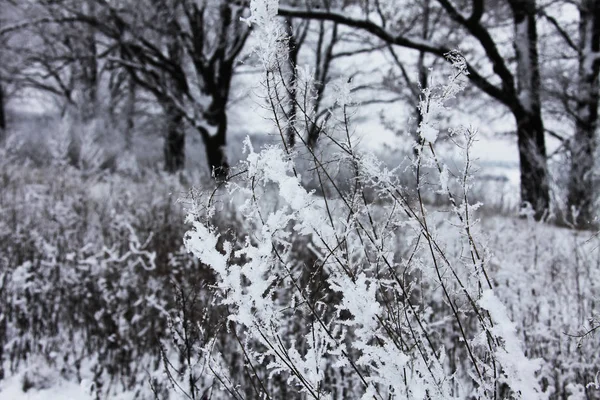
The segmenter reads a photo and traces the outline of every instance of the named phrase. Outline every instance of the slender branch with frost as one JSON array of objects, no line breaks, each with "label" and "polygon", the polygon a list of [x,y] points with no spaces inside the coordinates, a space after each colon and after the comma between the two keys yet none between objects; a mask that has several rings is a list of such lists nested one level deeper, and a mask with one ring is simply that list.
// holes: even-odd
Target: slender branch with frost
[{"label": "slender branch with frost", "polygon": [[[501,384],[507,384],[514,399],[544,399],[536,378],[541,361],[525,358],[513,326],[495,295],[486,268],[485,252],[475,240],[470,213],[476,208],[468,204],[469,159],[467,138],[467,160],[463,176],[459,176],[464,204],[459,204],[449,185],[452,176],[436,154],[434,145],[441,130],[440,116],[446,112],[446,102],[463,89],[467,65],[457,52],[447,55],[455,69],[445,85],[431,85],[422,93],[420,134],[423,140],[415,165],[417,202],[398,182],[396,169],[390,170],[373,155],[358,151],[351,130],[351,82],[337,82],[335,106],[321,128],[321,146],[329,146],[327,152],[319,152],[305,141],[302,125],[292,122],[284,102],[291,97],[281,68],[286,58],[285,34],[277,18],[277,0],[252,0],[249,22],[255,24],[259,42],[258,53],[265,72],[264,88],[282,144],[255,151],[249,139],[245,141],[246,160],[241,163],[239,175],[218,189],[236,202],[236,212],[243,220],[243,231],[232,238],[224,233],[215,221],[219,211],[211,199],[198,203],[188,219],[192,227],[185,239],[187,249],[214,273],[218,304],[226,306],[231,327],[252,369],[262,364],[271,379],[283,375],[297,392],[314,399],[332,398],[333,392],[329,377],[349,370],[364,399],[407,398],[411,399],[498,398]],[[423,199],[425,168],[431,168],[439,174],[439,187],[448,198],[460,223],[457,227],[469,250],[470,259],[453,258],[440,240]],[[301,170],[296,163],[301,151],[285,146],[289,131],[297,135],[321,194],[305,189]],[[464,356],[461,364],[449,372],[446,362],[446,346],[451,345]],[[294,99],[298,113],[293,118],[305,118],[307,130],[313,117],[310,106]],[[459,331],[454,342],[442,339],[438,327],[448,324]],[[413,248],[406,259],[397,253],[397,241],[403,236]],[[435,311],[422,298],[433,295],[441,299]],[[349,166],[351,173],[348,184],[339,179],[339,171]],[[268,382],[255,390],[268,397]],[[369,193],[378,193],[380,204],[369,201]]]}]

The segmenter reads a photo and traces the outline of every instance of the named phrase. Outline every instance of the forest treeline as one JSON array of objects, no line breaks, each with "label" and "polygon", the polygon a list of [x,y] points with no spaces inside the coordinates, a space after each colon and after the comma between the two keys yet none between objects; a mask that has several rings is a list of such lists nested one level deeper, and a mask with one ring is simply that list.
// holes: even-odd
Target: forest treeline
[{"label": "forest treeline", "polygon": [[[566,221],[584,228],[593,223],[596,182],[595,163],[599,94],[600,48],[600,4],[593,0],[513,0],[493,1],[475,0],[361,1],[318,0],[304,3],[287,0],[279,4],[280,23],[287,36],[288,65],[279,65],[287,72],[288,118],[293,121],[307,100],[299,101],[304,89],[297,85],[298,66],[309,64],[314,72],[313,95],[308,102],[313,115],[305,139],[309,146],[318,146],[318,139],[328,115],[327,87],[336,71],[353,56],[369,61],[379,53],[386,58],[388,73],[371,89],[392,92],[397,107],[412,107],[418,127],[420,89],[428,85],[430,70],[444,61],[449,51],[458,50],[465,58],[471,83],[480,91],[468,94],[483,99],[482,115],[489,109],[500,109],[512,119],[519,152],[521,202],[531,204],[539,220],[549,213],[553,196],[548,161],[555,156],[568,165],[560,189],[565,194],[561,206]],[[206,162],[216,180],[226,180],[230,169],[226,154],[232,81],[240,67],[252,62],[248,47],[253,45],[252,27],[244,21],[252,4],[244,0],[203,1],[199,0],[93,0],[27,1],[1,0],[0,5],[0,100],[4,106],[19,96],[30,96],[32,91],[49,93],[62,111],[75,110],[82,121],[102,117],[116,121],[126,149],[131,147],[137,116],[150,101],[153,111],[162,115],[164,140],[164,170],[173,173],[184,168],[186,134],[199,135],[206,149]],[[557,152],[548,153],[547,139],[560,141]],[[0,126],[6,130],[6,111],[0,112]],[[289,133],[288,144],[294,146],[296,139]]]}]

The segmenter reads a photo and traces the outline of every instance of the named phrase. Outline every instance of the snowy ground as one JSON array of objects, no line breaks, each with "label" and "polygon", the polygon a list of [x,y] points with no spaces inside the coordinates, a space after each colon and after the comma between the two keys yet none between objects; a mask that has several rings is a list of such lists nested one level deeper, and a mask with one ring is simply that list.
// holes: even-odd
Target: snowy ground
[{"label": "snowy ground", "polygon": [[[528,356],[545,358],[544,372],[549,386],[555,386],[570,394],[569,400],[578,400],[582,390],[598,376],[600,336],[596,335],[581,342],[566,336],[564,332],[575,333],[589,328],[591,318],[596,315],[600,282],[598,239],[590,232],[576,232],[514,218],[518,197],[519,170],[515,137],[499,138],[483,130],[473,151],[478,161],[481,186],[473,193],[474,197],[499,202],[505,215],[483,214],[480,226],[481,241],[487,243],[493,257],[490,271],[492,280],[511,317],[519,329],[519,335]],[[137,226],[146,221],[155,221],[161,218],[154,207],[158,203],[166,203],[186,190],[186,185],[200,182],[197,171],[205,169],[204,152],[199,136],[191,136],[187,143],[187,172],[181,179],[150,174],[148,180],[101,176],[94,182],[73,172],[73,177],[63,175],[62,167],[5,168],[6,175],[17,182],[13,202],[22,208],[21,198],[27,198],[29,210],[21,210],[27,230],[52,241],[61,230],[46,229],[44,225],[80,218],[81,214],[71,212],[84,203],[90,215],[85,215],[87,247],[103,230],[116,228],[103,219],[115,209],[122,220]],[[13,374],[0,381],[0,399],[25,399],[90,400],[96,398],[90,371],[81,370],[81,376],[66,374],[33,358]],[[242,139],[249,134],[258,148],[262,142],[277,141],[269,127],[268,115],[257,96],[245,96],[260,88],[251,87],[233,95],[241,99],[230,115],[229,152],[233,160],[241,158]],[[407,139],[385,129],[377,123],[357,115],[356,134],[364,150],[376,151],[393,166],[400,153],[410,151]],[[443,207],[431,206],[435,213],[436,228],[447,247],[459,259],[465,249],[458,244],[462,238],[453,228]],[[141,134],[135,146],[144,167],[155,168],[161,158],[160,132],[152,132],[150,137]],[[34,123],[28,133],[19,137],[34,147],[46,140],[46,132]],[[183,235],[177,233],[181,215],[177,215],[164,226],[151,225],[147,230],[160,235],[160,229],[173,229],[179,241]],[[133,399],[137,393],[115,389],[103,397],[122,400]],[[378,116],[380,109],[371,107],[363,112]],[[149,386],[138,387],[146,397],[151,396]],[[118,270],[133,274],[140,272],[134,267]],[[396,115],[400,124],[408,124],[405,116]],[[451,165],[456,155],[448,153],[446,162]],[[48,257],[44,262],[54,264],[59,257]],[[71,249],[70,256],[77,257],[80,249]],[[38,114],[44,107],[29,105]],[[159,370],[154,372],[158,378],[167,381]],[[486,121],[476,121],[476,125],[487,127]],[[160,287],[152,295],[161,296]],[[250,103],[240,105],[245,98]],[[12,205],[9,198],[7,209]]]},{"label": "snowy ground", "polygon": [[19,374],[8,378],[0,382],[0,394],[3,399],[13,400],[94,400],[84,382],[80,384],[60,379],[53,380],[48,383],[48,389],[31,388],[24,393],[23,388],[24,374]]}]

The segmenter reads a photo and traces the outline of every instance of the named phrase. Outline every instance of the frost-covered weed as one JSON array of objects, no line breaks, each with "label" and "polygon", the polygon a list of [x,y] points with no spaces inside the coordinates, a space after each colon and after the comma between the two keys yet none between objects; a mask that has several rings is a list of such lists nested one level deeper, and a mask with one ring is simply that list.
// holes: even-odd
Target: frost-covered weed
[{"label": "frost-covered weed", "polygon": [[600,335],[590,332],[596,325],[594,316],[598,316],[598,292],[600,285],[598,270],[600,256],[597,237],[587,233],[554,228],[529,221],[509,221],[490,217],[485,223],[484,229],[488,232],[490,243],[494,243],[495,255],[491,269],[497,289],[497,295],[507,306],[507,313],[514,322],[522,339],[524,348],[530,357],[542,357],[546,361],[542,367],[544,384],[552,395],[568,397],[569,387],[582,389],[584,398],[597,399],[600,395],[594,384],[597,379],[600,362],[600,354],[597,350],[600,345]]},{"label": "frost-covered weed", "polygon": [[[148,182],[121,175],[90,178],[85,172],[65,165],[62,157],[42,170],[23,163],[2,149],[0,166],[0,379],[23,374],[32,369],[47,368],[64,379],[76,382],[91,381],[98,398],[111,398],[117,393],[129,390],[147,394],[145,398],[154,397],[147,382],[152,375],[156,392],[165,394],[170,386],[164,376],[160,353],[169,354],[179,373],[186,371],[178,361],[179,349],[170,341],[169,321],[177,315],[176,288],[192,293],[208,275],[196,271],[197,265],[186,253],[182,246],[181,209],[168,194],[186,190],[177,181],[164,176],[147,176]],[[41,381],[29,372],[32,390],[53,382]]]},{"label": "frost-covered weed", "polygon": [[[200,197],[187,218],[192,227],[185,237],[186,248],[215,273],[216,303],[227,307],[231,332],[240,339],[246,361],[256,381],[256,394],[261,397],[279,397],[281,388],[271,384],[276,379],[286,379],[297,396],[312,398],[342,398],[346,388],[353,387],[352,398],[402,398],[417,399],[486,398],[545,399],[550,394],[540,386],[542,360],[528,360],[514,326],[495,292],[487,270],[492,254],[476,239],[477,223],[472,216],[478,206],[469,204],[471,181],[470,150],[474,135],[472,129],[457,130],[455,142],[465,150],[465,169],[452,176],[434,153],[440,114],[444,112],[444,103],[464,87],[465,63],[455,52],[447,55],[455,69],[448,84],[429,87],[422,97],[419,153],[413,163],[417,186],[414,193],[398,184],[397,171],[388,169],[373,156],[357,151],[351,132],[349,91],[340,88],[338,106],[327,126],[322,126],[322,141],[330,141],[334,150],[323,155],[305,143],[296,123],[291,125],[319,180],[322,196],[306,190],[295,162],[299,150],[287,147],[284,130],[288,125],[280,91],[286,89],[285,78],[276,65],[286,59],[279,44],[287,39],[279,33],[274,46],[261,50],[270,57],[262,60],[266,70],[265,87],[283,143],[256,151],[247,139],[248,154],[235,177],[224,187]],[[447,196],[456,228],[455,237],[467,254],[454,255],[443,246],[422,195],[430,188]],[[214,197],[234,199],[245,229],[233,236],[227,235],[213,221],[220,211]],[[257,30],[276,33],[269,10],[276,8],[276,3],[253,1],[251,21],[259,25]],[[337,163],[351,166],[354,175],[343,188],[334,177]],[[298,258],[297,243],[303,243],[314,257],[307,259]],[[367,202],[367,190],[379,196],[379,204]],[[460,193],[452,193],[448,180],[459,181]],[[236,387],[235,381],[223,384],[231,391]],[[402,253],[399,240],[409,244]],[[299,110],[310,119],[310,110]],[[217,358],[207,362],[218,367]],[[452,359],[448,358],[447,349],[452,349]]]}]

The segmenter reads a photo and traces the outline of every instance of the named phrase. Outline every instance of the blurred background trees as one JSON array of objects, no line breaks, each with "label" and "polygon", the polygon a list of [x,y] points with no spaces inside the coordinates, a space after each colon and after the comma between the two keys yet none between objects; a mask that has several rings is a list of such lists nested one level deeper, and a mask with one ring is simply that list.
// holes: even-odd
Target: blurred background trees
[{"label": "blurred background trees", "polygon": [[[498,2],[479,0],[423,0],[406,2],[364,1],[341,2],[326,0],[303,3],[288,1],[280,3],[281,24],[290,38],[286,88],[290,120],[311,125],[306,141],[314,147],[334,102],[326,87],[340,77],[351,78],[360,104],[389,104],[388,109],[402,110],[403,121],[385,121],[384,127],[397,132],[416,131],[421,119],[418,109],[420,92],[432,78],[430,68],[443,65],[445,53],[457,48],[466,59],[472,84],[488,97],[478,95],[476,89],[465,92],[480,120],[500,118],[504,125],[495,124],[487,133],[512,131],[518,147],[521,202],[531,204],[539,220],[551,210],[571,224],[585,226],[593,223],[596,197],[596,142],[600,32],[598,4],[594,1],[509,0]],[[227,139],[230,128],[228,114],[249,106],[238,98],[232,103],[232,91],[252,92],[252,56],[245,48],[253,47],[252,28],[241,20],[249,14],[246,0],[223,1],[183,0],[138,1],[73,0],[17,2],[2,0],[0,95],[4,104],[18,104],[17,99],[45,96],[51,98],[60,113],[70,115],[83,123],[93,120],[110,121],[111,128],[122,137],[124,150],[131,151],[135,134],[144,135],[143,128],[137,128],[139,115],[145,112],[160,116],[163,141],[163,169],[171,173],[184,169],[186,138],[188,131],[200,137],[205,149],[205,164],[217,180],[225,180],[229,173]],[[309,103],[303,105],[299,98],[308,88],[300,88],[299,71],[310,72]],[[311,121],[295,120],[298,107],[309,107],[314,117]],[[570,167],[564,177],[553,176],[550,168],[556,162]],[[236,82],[236,72],[244,69],[243,78]],[[8,118],[0,112],[0,127]],[[236,124],[234,135],[244,135]],[[293,134],[287,136],[293,146]]]}]

